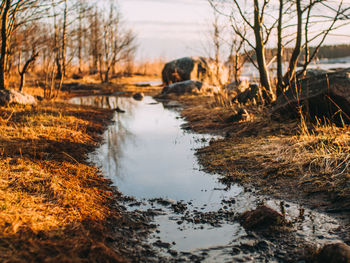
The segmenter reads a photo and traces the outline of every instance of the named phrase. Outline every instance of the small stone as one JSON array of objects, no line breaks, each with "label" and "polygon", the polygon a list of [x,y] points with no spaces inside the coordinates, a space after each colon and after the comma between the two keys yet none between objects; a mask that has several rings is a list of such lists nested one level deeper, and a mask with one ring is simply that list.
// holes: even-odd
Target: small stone
[{"label": "small stone", "polygon": [[328,244],[323,247],[316,255],[316,259],[318,263],[349,263],[350,261],[350,246],[344,243],[337,243],[333,244]]},{"label": "small stone", "polygon": [[173,256],[174,256],[174,257],[178,255],[178,252],[174,250],[170,250],[169,248],[168,253]]},{"label": "small stone", "polygon": [[233,255],[237,255],[241,253],[241,249],[240,249],[237,247],[233,247],[232,249],[232,253]]},{"label": "small stone", "polygon": [[144,94],[140,92],[139,93],[135,93],[133,96],[134,99],[139,101],[143,100],[144,96]]},{"label": "small stone", "polygon": [[157,247],[169,249],[171,245],[170,244],[165,242],[160,242],[162,241],[158,240],[152,244],[156,246],[157,246]]}]

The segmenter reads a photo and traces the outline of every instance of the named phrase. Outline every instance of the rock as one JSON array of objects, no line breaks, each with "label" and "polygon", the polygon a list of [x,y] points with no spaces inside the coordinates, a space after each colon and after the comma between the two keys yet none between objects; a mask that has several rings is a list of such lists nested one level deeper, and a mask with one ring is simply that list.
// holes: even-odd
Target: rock
[{"label": "rock", "polygon": [[168,252],[169,254],[175,257],[179,254],[178,253],[176,250],[173,250],[169,249]]},{"label": "rock", "polygon": [[43,101],[44,99],[44,97],[40,96],[36,95],[38,96],[35,96],[35,99],[38,101]]},{"label": "rock", "polygon": [[247,120],[248,116],[249,116],[248,112],[244,109],[240,108],[237,113],[229,117],[225,120],[226,123],[237,122],[245,120]]},{"label": "rock", "polygon": [[304,115],[307,115],[312,121],[316,121],[316,119],[322,119],[327,118],[335,123],[340,124],[344,121],[346,123],[350,123],[350,68],[334,72],[329,72],[315,76],[308,77],[298,80],[297,83],[292,83],[290,87],[285,94],[278,97],[274,106],[271,112],[274,117],[284,117],[295,118],[300,116],[300,106]]},{"label": "rock", "polygon": [[115,111],[119,113],[125,113],[125,110],[123,110],[118,107],[114,109],[116,110]]},{"label": "rock", "polygon": [[181,202],[177,202],[176,204],[172,204],[171,207],[175,213],[184,213],[187,209],[187,205]]},{"label": "rock", "polygon": [[240,216],[240,221],[244,228],[249,229],[247,230],[258,229],[264,229],[272,227],[280,226],[284,226],[287,223],[283,216],[278,212],[271,208],[265,205],[261,205],[254,210],[245,212]]},{"label": "rock", "polygon": [[171,246],[171,244],[164,242],[163,242],[159,240],[157,240],[157,241],[152,244],[156,246],[157,246],[157,247],[169,249]]},{"label": "rock", "polygon": [[236,247],[232,247],[232,253],[233,255],[237,255],[241,253],[242,252],[240,248]]},{"label": "rock", "polygon": [[135,86],[138,87],[151,87],[151,84],[149,83],[136,83]]},{"label": "rock", "polygon": [[215,93],[219,92],[219,88],[198,81],[189,80],[176,83],[171,84],[168,86],[164,87],[161,94],[162,96],[171,94],[180,95],[188,94],[197,95],[202,94]]},{"label": "rock", "polygon": [[202,57],[185,57],[175,60],[166,63],[162,71],[162,79],[164,84],[167,85],[178,82],[189,80],[195,80],[203,82],[207,82],[215,85],[227,82],[228,76],[228,72],[227,68],[223,65],[219,65],[219,81],[213,73],[217,68],[213,60]]},{"label": "rock", "polygon": [[4,106],[5,105],[17,104],[28,105],[36,105],[37,102],[34,96],[27,94],[22,93],[12,89],[10,90],[1,90],[0,93],[0,105]]},{"label": "rock", "polygon": [[134,99],[139,101],[143,100],[144,96],[145,95],[141,92],[137,93],[136,92],[133,96]]},{"label": "rock", "polygon": [[179,102],[175,101],[170,101],[166,103],[163,103],[164,107],[167,108],[178,108],[182,106]]},{"label": "rock", "polygon": [[350,246],[347,245],[343,243],[337,243],[333,244],[328,244],[326,245],[317,253],[315,262],[319,263],[350,263]]},{"label": "rock", "polygon": [[[313,77],[333,72],[333,71],[321,69],[307,69],[305,75],[305,77]],[[301,72],[299,71],[297,71],[296,74],[297,75]]]},{"label": "rock", "polygon": [[80,74],[73,74],[72,77],[74,80],[79,80],[83,78],[84,77]]},{"label": "rock", "polygon": [[250,84],[248,88],[241,92],[236,96],[233,98],[232,102],[238,102],[242,104],[245,104],[250,101],[251,102],[255,101],[258,104],[264,104],[265,102],[269,103],[271,100],[270,96],[268,95],[267,91],[261,88],[259,89],[258,85],[254,84]]},{"label": "rock", "polygon": [[229,83],[223,86],[223,90],[224,90],[229,93],[239,93],[249,88],[249,82],[244,80],[238,83],[234,82]]},{"label": "rock", "polygon": [[186,93],[192,94],[196,94],[200,93],[200,90],[202,86],[202,83],[198,81],[187,80],[187,81],[180,82],[172,84],[163,88],[162,93],[164,95],[173,93],[177,95],[182,95]]}]

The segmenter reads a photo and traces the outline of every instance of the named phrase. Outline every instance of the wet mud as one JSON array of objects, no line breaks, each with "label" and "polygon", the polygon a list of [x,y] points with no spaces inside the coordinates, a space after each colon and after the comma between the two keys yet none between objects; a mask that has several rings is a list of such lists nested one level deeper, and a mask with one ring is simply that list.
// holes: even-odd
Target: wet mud
[{"label": "wet mud", "polygon": [[[344,242],[344,224],[338,218],[307,207],[303,204],[272,197],[263,193],[252,186],[244,186],[232,181],[225,182],[223,175],[207,173],[197,160],[196,150],[208,145],[219,138],[211,135],[198,135],[187,130],[187,124],[180,115],[178,107],[168,107],[146,96],[143,101],[136,101],[131,98],[114,96],[110,97],[101,97],[75,98],[73,103],[109,108],[122,108],[124,113],[116,112],[114,122],[104,134],[105,142],[90,157],[90,161],[99,167],[106,178],[110,179],[122,194],[118,199],[126,215],[125,225],[116,227],[116,244],[125,246],[124,251],[133,262],[291,262],[307,262],[315,249],[325,244],[335,242]],[[255,229],[244,228],[240,217],[244,212],[254,210],[262,204],[266,205],[281,215],[288,224],[278,227],[263,227]]]}]

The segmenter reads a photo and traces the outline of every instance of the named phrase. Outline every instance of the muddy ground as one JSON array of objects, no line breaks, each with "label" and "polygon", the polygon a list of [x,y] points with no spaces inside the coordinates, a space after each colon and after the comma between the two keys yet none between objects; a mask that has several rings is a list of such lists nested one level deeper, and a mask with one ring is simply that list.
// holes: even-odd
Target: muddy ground
[{"label": "muddy ground", "polygon": [[[268,107],[250,105],[246,106],[249,115],[247,120],[236,122],[227,121],[229,117],[236,113],[238,108],[243,106],[234,105],[230,108],[218,106],[211,97],[201,98],[188,96],[186,97],[176,98],[184,104],[182,115],[188,122],[186,128],[202,133],[209,133],[223,136],[222,139],[211,141],[210,145],[197,151],[198,159],[205,170],[212,173],[218,173],[222,176],[220,180],[228,186],[237,182],[249,188],[255,189],[259,194],[267,194],[282,199],[304,204],[309,208],[328,213],[339,219],[343,222],[341,234],[346,243],[350,245],[350,175],[346,165],[334,170],[323,167],[321,162],[313,166],[315,160],[321,159],[318,152],[317,144],[339,144],[343,155],[349,155],[350,135],[350,127],[336,128],[331,132],[317,131],[312,135],[304,136],[300,131],[300,121],[286,119],[282,120],[273,120],[268,113]],[[341,142],[333,143],[338,137]]]}]

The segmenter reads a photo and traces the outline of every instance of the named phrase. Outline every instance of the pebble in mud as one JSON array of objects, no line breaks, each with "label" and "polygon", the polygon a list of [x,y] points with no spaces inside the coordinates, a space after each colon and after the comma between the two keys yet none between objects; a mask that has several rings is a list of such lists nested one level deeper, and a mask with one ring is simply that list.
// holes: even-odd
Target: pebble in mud
[{"label": "pebble in mud", "polygon": [[187,211],[187,205],[181,202],[177,202],[176,204],[172,204],[171,207],[175,213],[181,213],[185,212],[186,209]]},{"label": "pebble in mud", "polygon": [[233,255],[237,255],[241,253],[242,252],[240,248],[236,247],[233,247],[232,249],[232,253]]},{"label": "pebble in mud", "polygon": [[159,240],[155,242],[154,241],[153,245],[157,246],[157,247],[169,249],[171,246],[171,244],[170,243],[162,242]]},{"label": "pebble in mud", "polygon": [[178,255],[178,252],[175,250],[173,250],[169,249],[168,252],[170,255],[174,256],[174,257]]}]

